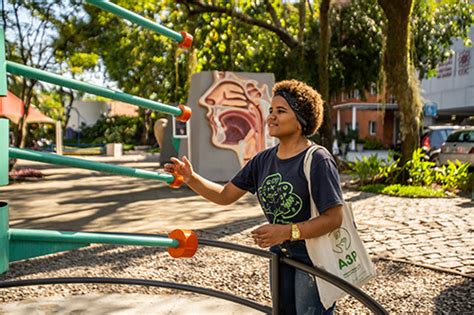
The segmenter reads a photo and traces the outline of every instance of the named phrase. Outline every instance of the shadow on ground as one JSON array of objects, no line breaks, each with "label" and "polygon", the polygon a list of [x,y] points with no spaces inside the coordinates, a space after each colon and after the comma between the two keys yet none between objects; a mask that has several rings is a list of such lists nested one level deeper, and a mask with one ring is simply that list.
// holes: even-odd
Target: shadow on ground
[{"label": "shadow on ground", "polygon": [[[474,291],[474,283],[473,279],[465,279],[460,285],[452,286],[447,288],[439,295],[434,298],[435,306],[433,313],[438,314],[473,314],[473,304],[472,295]],[[471,301],[466,304],[466,301],[460,300],[458,298],[460,295],[471,296]]]},{"label": "shadow on ground", "polygon": [[[16,262],[10,264],[10,270],[0,276],[0,280],[4,281],[32,275],[39,273],[58,271],[65,269],[69,269],[71,266],[92,268],[99,265],[112,265],[111,269],[115,272],[119,272],[133,264],[136,259],[157,254],[166,252],[167,249],[163,247],[140,247],[132,246],[125,250],[118,252],[112,251],[120,245],[101,245],[88,248],[70,250],[70,251],[58,253],[53,256],[44,256]],[[242,219],[227,224],[214,227],[196,230],[198,238],[207,239],[218,239],[223,237],[240,233],[245,230],[252,227],[257,226],[266,222],[265,217],[263,215],[252,218]],[[100,255],[100,261],[96,258]],[[158,236],[155,234],[147,234],[149,235]],[[160,236],[166,237],[165,234]],[[41,268],[37,268],[40,264]]]}]

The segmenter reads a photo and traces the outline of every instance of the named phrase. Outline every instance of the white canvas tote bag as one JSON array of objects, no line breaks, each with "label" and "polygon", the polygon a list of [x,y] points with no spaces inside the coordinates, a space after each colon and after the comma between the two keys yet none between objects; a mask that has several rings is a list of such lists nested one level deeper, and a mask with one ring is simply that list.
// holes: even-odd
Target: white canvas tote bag
[{"label": "white canvas tote bag", "polygon": [[[307,251],[314,266],[323,269],[355,286],[360,287],[371,279],[376,275],[376,270],[357,232],[351,207],[351,205],[344,203],[343,208],[343,221],[341,227],[327,234],[318,237],[305,240]],[[345,295],[345,292],[333,285],[323,280],[316,277],[316,281],[322,304],[326,309],[332,306],[335,301]],[[312,197],[311,186],[311,178],[310,173],[313,154],[316,150],[321,149],[326,150],[322,147],[314,144],[307,152],[304,161],[304,171],[308,182],[311,204],[311,219],[318,217],[319,213]]]}]

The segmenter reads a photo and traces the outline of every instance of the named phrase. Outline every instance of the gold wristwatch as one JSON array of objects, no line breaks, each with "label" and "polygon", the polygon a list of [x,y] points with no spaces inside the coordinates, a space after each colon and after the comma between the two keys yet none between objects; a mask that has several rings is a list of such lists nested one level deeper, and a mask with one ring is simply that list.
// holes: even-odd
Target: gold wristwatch
[{"label": "gold wristwatch", "polygon": [[291,236],[290,240],[293,241],[295,241],[300,240],[301,236],[301,232],[297,225],[298,224],[293,223],[292,225],[291,223]]}]

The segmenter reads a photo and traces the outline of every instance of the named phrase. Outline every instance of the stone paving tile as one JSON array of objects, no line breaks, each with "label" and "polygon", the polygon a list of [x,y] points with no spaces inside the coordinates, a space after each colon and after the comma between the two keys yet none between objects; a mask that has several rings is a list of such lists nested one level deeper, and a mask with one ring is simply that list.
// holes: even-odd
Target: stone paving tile
[{"label": "stone paving tile", "polygon": [[458,197],[441,199],[435,198],[418,199],[393,197],[348,190],[343,193],[346,200],[352,203],[356,222],[363,240],[370,254],[377,257],[386,256],[455,271],[467,275],[474,276],[473,252],[474,244],[471,224],[474,222],[474,202],[467,198]]},{"label": "stone paving tile", "polygon": [[[199,229],[220,226],[232,226],[229,233],[234,229],[241,230],[238,222],[244,218],[260,218],[264,222],[256,199],[250,196],[232,206],[215,206],[185,189],[174,191],[153,182],[139,182],[134,179],[104,175],[95,175],[93,184],[89,181],[90,171],[58,168],[43,170],[47,177],[41,181],[26,182],[0,188],[0,193],[11,205],[10,222],[13,227],[54,229],[58,226],[65,226],[71,230],[86,230],[97,231],[107,227],[107,231],[132,232],[167,231],[184,226],[190,229]],[[474,276],[474,235],[472,225],[474,221],[474,202],[467,198],[430,198],[422,199],[393,197],[349,190],[344,190],[345,201],[352,202],[357,226],[370,254],[376,257],[386,256],[452,270],[468,275]],[[143,164],[131,167],[155,169],[156,163]],[[173,208],[174,212],[166,212],[161,209]],[[50,193],[54,188],[55,194]]]}]

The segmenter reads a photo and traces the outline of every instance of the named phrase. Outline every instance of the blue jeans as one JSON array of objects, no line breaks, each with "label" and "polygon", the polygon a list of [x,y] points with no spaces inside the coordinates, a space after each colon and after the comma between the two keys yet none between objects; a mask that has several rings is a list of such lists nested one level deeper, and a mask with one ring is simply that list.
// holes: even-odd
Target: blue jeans
[{"label": "blue jeans", "polygon": [[[279,306],[281,315],[318,315],[320,314],[329,315],[333,314],[335,305],[326,310],[321,302],[315,279],[312,275],[282,263],[279,266],[279,296],[280,301]],[[306,250],[305,242],[303,240],[292,242],[287,241],[280,245],[274,246],[269,249],[276,254],[313,266]]]}]

